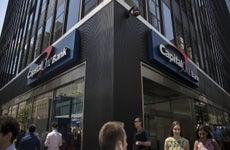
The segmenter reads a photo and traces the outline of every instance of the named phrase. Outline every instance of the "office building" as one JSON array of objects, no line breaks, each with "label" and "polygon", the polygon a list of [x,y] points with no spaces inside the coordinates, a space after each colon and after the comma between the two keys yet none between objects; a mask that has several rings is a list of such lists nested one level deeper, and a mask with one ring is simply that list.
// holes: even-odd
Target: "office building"
[{"label": "office building", "polygon": [[[199,124],[207,124],[224,132],[230,130],[230,62],[229,58],[230,54],[230,14],[225,0],[93,0],[9,0],[7,11],[0,40],[0,100],[1,114],[7,114],[21,119],[21,126],[25,127],[30,123],[36,124],[38,132],[41,136],[44,131],[48,131],[52,121],[58,122],[60,131],[64,136],[65,140],[79,149],[86,150],[98,149],[98,132],[103,123],[110,120],[124,121],[128,139],[128,149],[132,148],[134,128],[133,120],[137,116],[143,117],[145,127],[150,133],[152,144],[152,149],[163,149],[164,139],[168,136],[170,124],[174,120],[180,121],[184,128],[184,136],[189,139],[191,148],[193,147],[194,131]],[[29,115],[23,120],[20,116],[26,109]],[[73,141],[67,140],[70,129],[73,135]]]}]

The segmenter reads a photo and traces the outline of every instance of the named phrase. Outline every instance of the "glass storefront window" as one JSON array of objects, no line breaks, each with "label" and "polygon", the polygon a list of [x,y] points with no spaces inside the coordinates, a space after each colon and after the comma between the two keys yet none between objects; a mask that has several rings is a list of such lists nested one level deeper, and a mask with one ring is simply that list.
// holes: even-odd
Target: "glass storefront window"
[{"label": "glass storefront window", "polygon": [[49,99],[47,98],[43,98],[45,99],[39,99],[34,102],[33,116],[34,122],[34,123],[39,120],[47,119],[48,117],[48,113]]},{"label": "glass storefront window", "polygon": [[226,112],[224,112],[224,119],[226,123],[226,124],[230,125],[230,121],[229,114]]},{"label": "glass storefront window", "polygon": [[[46,136],[46,135],[50,130],[49,131],[50,127],[47,125],[49,125],[49,121],[50,113],[49,115],[50,110],[49,105],[50,107],[50,101],[52,100],[53,92],[47,92],[49,93],[45,93],[35,98],[34,102],[33,103],[33,108],[31,120],[31,123],[36,125],[36,131],[39,137],[40,137],[41,149],[44,149],[44,144],[43,144],[45,140]],[[32,104],[32,101],[31,102]]]},{"label": "glass storefront window", "polygon": [[11,116],[16,118],[18,109],[18,105],[14,105],[12,108],[11,112]]},{"label": "glass storefront window", "polygon": [[9,107],[8,111],[8,115],[11,116],[12,108],[12,107],[13,106]]},{"label": "glass storefront window", "polygon": [[203,124],[208,122],[209,119],[207,118],[209,118],[207,112],[207,105],[205,103],[198,101],[194,101],[195,117],[197,125],[199,124]]},{"label": "glass storefront window", "polygon": [[193,136],[193,131],[190,129],[193,129],[191,105],[190,101],[192,101],[187,97],[186,97],[182,94],[175,91],[145,78],[143,78],[144,103],[144,125],[145,127],[150,133],[151,140],[153,144],[152,143],[152,148],[155,149],[163,149],[164,145],[164,141],[166,137],[168,137],[169,133],[169,129],[172,121],[177,120],[182,124],[184,136],[188,138]]},{"label": "glass storefront window", "polygon": [[26,129],[28,125],[27,124],[28,120],[31,115],[31,107],[32,109],[31,105],[28,105],[27,107],[26,102],[25,100],[24,102],[20,103],[18,108],[17,119],[18,120],[20,124],[20,128],[24,130]]},{"label": "glass storefront window", "polygon": [[70,145],[76,149],[80,149],[81,147],[81,137],[82,129],[83,121],[82,123],[83,117],[83,107],[84,87],[84,79],[80,79],[76,81],[75,82],[60,88],[56,90],[54,105],[54,116],[53,120],[59,123],[59,129],[63,136],[64,142],[69,145]]},{"label": "glass storefront window", "polygon": [[208,106],[208,110],[209,122],[211,124],[217,124],[218,122],[217,114],[216,113],[215,109],[212,107]]}]

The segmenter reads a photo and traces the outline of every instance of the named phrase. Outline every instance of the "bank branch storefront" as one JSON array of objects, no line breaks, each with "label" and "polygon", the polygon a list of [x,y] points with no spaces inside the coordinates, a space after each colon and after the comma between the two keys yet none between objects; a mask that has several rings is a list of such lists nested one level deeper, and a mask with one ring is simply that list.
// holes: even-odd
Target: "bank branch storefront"
[{"label": "bank branch storefront", "polygon": [[136,116],[142,116],[144,121],[144,126],[150,133],[152,144],[152,149],[163,149],[163,145],[164,139],[168,136],[170,124],[173,120],[177,120],[181,122],[184,128],[184,135],[192,144],[194,141],[194,131],[197,125],[202,123],[206,123],[213,127],[218,127],[221,129],[229,129],[229,104],[226,103],[230,98],[229,94],[222,89],[201,70],[187,57],[185,53],[176,47],[156,30],[140,16],[136,17],[135,16],[125,17],[125,13],[130,7],[121,0],[103,2],[99,5],[82,20],[78,23],[52,45],[48,46],[19,76],[1,90],[1,95],[4,102],[1,103],[1,113],[10,115],[18,118],[20,113],[26,106],[30,109],[28,118],[20,125],[25,128],[31,123],[36,124],[39,135],[42,138],[43,133],[50,130],[50,125],[52,121],[58,122],[60,131],[63,135],[63,139],[76,149],[89,150],[98,149],[98,133],[102,124],[110,120],[117,120],[125,122],[125,129],[127,133],[128,149],[132,149],[134,126],[133,121]]}]

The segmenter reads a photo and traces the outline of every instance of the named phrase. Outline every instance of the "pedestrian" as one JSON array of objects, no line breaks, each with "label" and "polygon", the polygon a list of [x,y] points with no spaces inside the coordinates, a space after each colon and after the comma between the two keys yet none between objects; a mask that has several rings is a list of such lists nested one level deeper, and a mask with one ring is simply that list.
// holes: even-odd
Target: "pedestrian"
[{"label": "pedestrian", "polygon": [[21,139],[25,136],[25,132],[24,129],[21,129],[17,137],[15,144],[16,149],[19,149],[19,145],[21,141]]},{"label": "pedestrian", "polygon": [[124,129],[124,123],[116,121],[110,121],[106,123],[105,123],[101,128],[99,132],[99,137],[98,135],[99,141],[100,150],[127,150],[127,137],[126,133]]},{"label": "pedestrian", "polygon": [[21,139],[21,141],[19,145],[19,150],[40,150],[40,141],[36,135],[34,134],[36,129],[36,126],[32,124],[31,126],[30,124],[29,130],[29,134],[25,136]]},{"label": "pedestrian", "polygon": [[16,139],[19,132],[19,124],[15,118],[8,116],[0,116],[0,150],[15,150],[15,146],[14,141]]},{"label": "pedestrian", "polygon": [[134,121],[134,123],[136,130],[134,137],[134,150],[147,150],[149,147],[150,149],[151,143],[150,137],[148,131],[143,128],[142,125],[142,118],[140,117],[136,117]]},{"label": "pedestrian", "polygon": [[58,127],[58,124],[55,122],[53,122],[52,125],[52,132],[48,133],[48,136],[47,134],[46,139],[44,145],[45,143],[45,147],[47,147],[47,150],[59,150],[59,148],[62,144],[62,135],[61,133],[57,131]]},{"label": "pedestrian", "polygon": [[220,148],[216,140],[212,137],[210,129],[207,125],[201,125],[197,128],[196,135],[196,140],[194,144],[194,150],[220,150]]},{"label": "pedestrian", "polygon": [[189,141],[185,138],[183,137],[182,128],[182,127],[178,121],[173,121],[170,128],[170,133],[169,137],[165,139],[164,148],[164,150],[189,150]]}]

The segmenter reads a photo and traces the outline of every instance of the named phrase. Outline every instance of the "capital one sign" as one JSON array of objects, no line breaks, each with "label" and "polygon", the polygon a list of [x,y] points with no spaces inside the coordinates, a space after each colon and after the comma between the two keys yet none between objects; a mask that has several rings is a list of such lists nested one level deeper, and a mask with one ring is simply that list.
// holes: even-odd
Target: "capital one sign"
[{"label": "capital one sign", "polygon": [[192,84],[192,85],[199,86],[199,79],[198,72],[196,66],[191,63],[188,59],[187,55],[176,47],[168,42],[162,37],[157,34],[153,31],[150,31],[148,35],[149,43],[148,42],[149,48],[149,56],[150,60],[154,62],[161,67],[170,74],[175,77],[181,78],[186,81]]},{"label": "capital one sign", "polygon": [[79,49],[79,30],[75,30],[65,37],[59,42],[54,46],[50,46],[45,49],[31,64],[29,70],[27,74],[27,85],[32,85],[30,84],[38,83],[43,80],[45,80],[49,78],[54,76],[62,70],[66,68],[71,64],[75,62],[76,62]]}]

